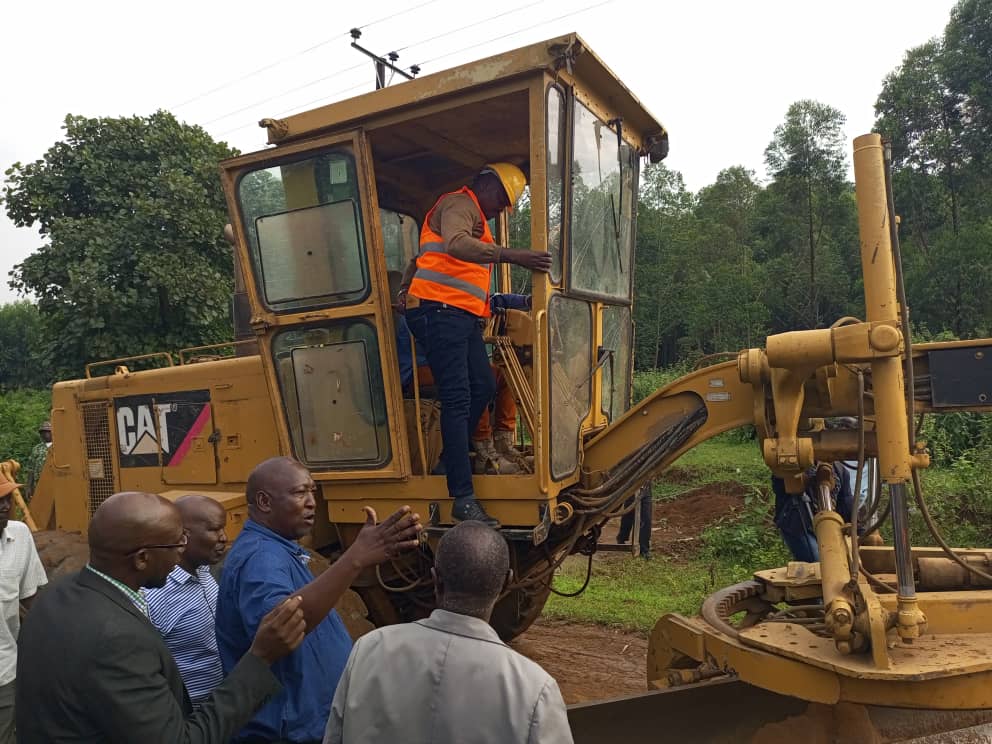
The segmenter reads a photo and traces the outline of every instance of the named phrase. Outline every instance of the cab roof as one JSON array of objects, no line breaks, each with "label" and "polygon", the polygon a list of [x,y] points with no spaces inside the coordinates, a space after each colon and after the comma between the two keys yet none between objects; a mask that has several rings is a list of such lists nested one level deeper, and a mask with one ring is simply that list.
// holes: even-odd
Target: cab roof
[{"label": "cab roof", "polygon": [[421,107],[439,100],[541,73],[558,74],[573,80],[578,87],[602,98],[623,119],[625,130],[636,133],[639,140],[668,138],[664,127],[576,33],[571,33],[544,41],[329,104],[281,119],[264,119],[258,123],[268,129],[268,143],[278,145],[360,125],[373,128],[375,119]]}]

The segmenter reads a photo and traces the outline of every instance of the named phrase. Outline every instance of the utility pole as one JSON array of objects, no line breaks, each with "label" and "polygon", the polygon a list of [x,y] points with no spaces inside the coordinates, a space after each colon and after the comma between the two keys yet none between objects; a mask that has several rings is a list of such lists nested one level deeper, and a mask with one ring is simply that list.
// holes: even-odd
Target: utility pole
[{"label": "utility pole", "polygon": [[357,40],[362,36],[359,28],[354,28],[349,32],[353,40],[351,46],[373,60],[376,79],[376,90],[386,87],[385,73],[387,68],[392,71],[401,75],[408,80],[412,80],[420,71],[419,65],[410,66],[410,73],[395,65],[399,58],[399,54],[394,51],[389,52],[385,57],[379,56],[358,44]]}]

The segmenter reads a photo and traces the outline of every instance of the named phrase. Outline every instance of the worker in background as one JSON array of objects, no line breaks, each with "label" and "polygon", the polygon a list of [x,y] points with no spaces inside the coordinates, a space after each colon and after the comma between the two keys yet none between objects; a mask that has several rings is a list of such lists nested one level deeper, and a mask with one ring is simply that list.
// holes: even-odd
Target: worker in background
[{"label": "worker in background", "polygon": [[351,649],[352,641],[334,606],[362,571],[418,545],[419,517],[405,506],[377,525],[375,511],[366,506],[367,522],[354,541],[332,565],[315,579],[307,565],[309,556],[297,541],[309,534],[316,518],[315,484],[305,466],[289,457],[275,457],[262,462],[249,474],[246,496],[250,516],[226,557],[221,579],[217,615],[217,643],[225,670],[230,670],[248,646],[264,614],[289,596],[301,596],[307,635],[301,646],[272,669],[283,687],[236,736],[235,742],[273,742],[305,744],[321,740],[333,696]]},{"label": "worker in background", "polygon": [[17,740],[22,744],[73,742],[77,744],[227,744],[233,734],[280,686],[268,667],[301,643],[305,631],[300,597],[289,598],[264,617],[245,653],[212,695],[194,711],[172,655],[147,616],[147,606],[141,588],[163,587],[187,544],[180,511],[169,501],[151,493],[127,492],[112,495],[97,508],[89,525],[90,563],[78,573],[64,578],[42,593],[25,621],[19,642],[17,705]]},{"label": "worker in background", "polygon": [[[640,558],[650,559],[650,542],[653,523],[653,500],[651,484],[650,482],[640,488],[634,496],[627,500],[625,506],[633,506],[635,498],[640,500],[639,528],[637,537]],[[621,517],[617,538],[617,544],[626,544],[631,535],[635,519],[635,509],[631,509]]]},{"label": "worker in background", "polygon": [[18,651],[17,641],[19,632],[21,607],[29,609],[39,588],[47,584],[47,576],[38,555],[30,529],[22,522],[10,519],[13,492],[22,485],[0,476],[0,556],[0,605],[6,622],[0,622],[0,744],[15,744],[15,694]]},{"label": "worker in background", "polygon": [[215,623],[217,608],[218,585],[210,571],[223,557],[227,543],[225,531],[227,514],[223,506],[213,498],[192,493],[176,500],[188,541],[178,563],[171,571],[164,586],[150,589],[146,593],[150,620],[161,634],[175,661],[194,707],[198,707],[223,680],[224,672],[217,646]]},{"label": "worker in background", "polygon": [[437,607],[427,619],[375,629],[357,640],[333,700],[323,744],[370,744],[382,742],[457,742],[461,744],[502,744],[506,742],[539,742],[543,744],[569,744],[572,740],[565,705],[556,682],[542,667],[506,646],[489,623],[491,612],[511,576],[508,545],[503,537],[483,524],[467,522],[453,527],[439,540],[433,571]]},{"label": "worker in background", "polygon": [[[786,493],[784,481],[777,476],[772,475],[772,486],[775,497],[774,521],[779,530],[786,545],[797,562],[819,562],[818,546],[813,526],[813,518],[819,502],[815,465],[804,473],[805,490],[798,494]],[[846,467],[840,462],[833,462],[832,466],[834,475],[834,483],[831,495],[835,510],[846,522],[850,522],[854,499]]]},{"label": "worker in background", "polygon": [[52,428],[49,421],[45,421],[39,426],[38,433],[41,440],[32,450],[25,466],[25,487],[22,492],[26,501],[30,501],[39,480],[52,443]]},{"label": "worker in background", "polygon": [[481,321],[490,315],[491,268],[495,263],[513,263],[532,271],[547,272],[551,267],[550,253],[503,247],[496,244],[487,221],[515,205],[527,182],[519,168],[509,163],[490,163],[478,173],[470,186],[441,196],[424,218],[420,239],[420,253],[405,275],[396,304],[405,309],[408,326],[427,356],[438,390],[441,408],[442,459],[450,498],[455,499],[451,514],[455,521],[480,520],[493,527],[499,526],[475,498],[469,449],[471,434],[497,388],[482,336]]}]

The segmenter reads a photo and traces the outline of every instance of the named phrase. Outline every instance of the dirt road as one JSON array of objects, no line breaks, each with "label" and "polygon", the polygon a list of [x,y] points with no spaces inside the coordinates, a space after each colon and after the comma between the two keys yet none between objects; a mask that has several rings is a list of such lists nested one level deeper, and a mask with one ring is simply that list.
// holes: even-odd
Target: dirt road
[{"label": "dirt road", "polygon": [[557,680],[566,703],[595,701],[644,691],[647,648],[647,639],[643,635],[592,624],[579,624],[553,620],[540,620],[511,644],[514,649],[537,662]]}]

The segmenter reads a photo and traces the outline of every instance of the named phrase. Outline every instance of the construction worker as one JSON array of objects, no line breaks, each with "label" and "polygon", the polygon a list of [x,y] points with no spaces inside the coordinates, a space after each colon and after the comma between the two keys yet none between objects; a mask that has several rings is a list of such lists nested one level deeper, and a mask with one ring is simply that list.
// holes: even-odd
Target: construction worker
[{"label": "construction worker", "polygon": [[423,219],[420,241],[420,254],[408,269],[395,304],[405,310],[408,326],[426,355],[434,375],[441,404],[442,461],[450,497],[455,499],[451,514],[455,521],[480,520],[493,527],[499,526],[475,498],[469,453],[471,434],[497,388],[481,332],[481,320],[490,316],[491,267],[496,263],[512,263],[535,272],[549,272],[552,260],[549,253],[503,247],[496,244],[487,222],[516,203],[527,183],[523,172],[514,164],[499,162],[486,165],[475,177],[471,186],[441,196]]},{"label": "construction worker", "polygon": [[30,501],[39,480],[52,443],[52,428],[49,421],[45,421],[39,426],[38,433],[41,440],[31,451],[25,467],[25,476],[26,482],[23,494],[26,501]]}]

